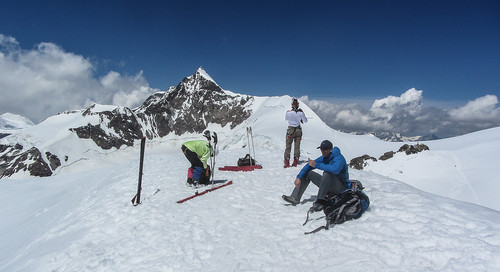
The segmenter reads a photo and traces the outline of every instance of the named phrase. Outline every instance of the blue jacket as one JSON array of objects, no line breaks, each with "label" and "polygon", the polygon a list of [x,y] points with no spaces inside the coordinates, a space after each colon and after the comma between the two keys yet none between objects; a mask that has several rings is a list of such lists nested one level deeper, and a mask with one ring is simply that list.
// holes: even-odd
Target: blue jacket
[{"label": "blue jacket", "polygon": [[315,159],[316,163],[315,168],[312,167],[307,164],[304,166],[297,176],[297,178],[301,179],[307,175],[310,170],[317,169],[323,170],[333,174],[337,176],[344,185],[348,188],[352,185],[350,184],[348,170],[348,166],[344,157],[341,153],[339,147],[334,147],[329,157],[325,158],[321,156]]}]

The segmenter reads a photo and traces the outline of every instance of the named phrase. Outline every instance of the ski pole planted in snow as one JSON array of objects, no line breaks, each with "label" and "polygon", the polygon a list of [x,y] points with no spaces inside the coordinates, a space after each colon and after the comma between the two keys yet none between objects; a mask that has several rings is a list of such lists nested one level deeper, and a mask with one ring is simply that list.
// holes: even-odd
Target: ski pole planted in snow
[{"label": "ski pole planted in snow", "polygon": [[[253,150],[253,158],[256,162],[256,157],[254,144],[252,128],[251,127],[247,127],[247,138],[249,149],[249,154],[252,155],[252,148]],[[253,165],[252,160],[250,160],[250,165]],[[250,139],[252,144],[250,149]]]},{"label": "ski pole planted in snow", "polygon": [[138,186],[137,193],[131,201],[134,206],[136,206],[141,203],[140,200],[142,185],[143,165],[144,153],[146,136],[141,139],[141,143],[140,160],[139,173]]},{"label": "ski pole planted in snow", "polygon": [[217,132],[213,132],[213,137],[212,137],[214,141],[214,145],[213,150],[214,154],[213,156],[213,160],[211,160],[211,179],[212,187],[214,184],[214,180],[215,164],[216,154],[215,154],[217,149],[218,137],[216,133]]}]

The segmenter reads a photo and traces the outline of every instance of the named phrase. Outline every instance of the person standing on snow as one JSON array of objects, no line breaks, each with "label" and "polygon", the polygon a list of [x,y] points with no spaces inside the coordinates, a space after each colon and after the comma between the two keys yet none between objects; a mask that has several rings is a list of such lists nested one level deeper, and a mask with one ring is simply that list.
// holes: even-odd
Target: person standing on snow
[{"label": "person standing on snow", "polygon": [[[324,140],[318,148],[321,150],[322,155],[315,160],[308,159],[308,164],[306,164],[298,174],[294,183],[295,187],[290,196],[285,195],[281,196],[284,200],[294,205],[300,203],[300,200],[307,187],[311,181],[318,187],[317,200],[322,199],[326,199],[326,194],[338,194],[352,186],[349,180],[348,166],[344,157],[341,153],[339,147],[333,147],[333,144],[329,140]],[[315,211],[319,211],[323,209],[322,205],[316,202],[313,205],[312,209]],[[322,175],[314,171],[310,170],[317,169],[324,171]]]},{"label": "person standing on snow", "polygon": [[294,160],[292,166],[296,167],[298,163],[300,155],[300,145],[302,134],[301,124],[305,123],[308,121],[303,111],[299,107],[299,102],[295,97],[292,101],[292,109],[287,111],[285,116],[285,120],[288,121],[289,125],[286,132],[286,147],[284,155],[284,168],[290,167],[290,159],[291,147],[293,141],[294,143]]},{"label": "person standing on snow", "polygon": [[207,161],[210,156],[213,156],[214,152],[212,146],[207,142],[203,140],[196,140],[192,141],[188,141],[183,144],[181,149],[188,160],[191,164],[191,166],[188,170],[188,176],[187,183],[190,185],[198,185],[199,183],[204,184],[209,182],[205,182],[204,176],[206,177],[210,175],[203,175],[207,170]]}]

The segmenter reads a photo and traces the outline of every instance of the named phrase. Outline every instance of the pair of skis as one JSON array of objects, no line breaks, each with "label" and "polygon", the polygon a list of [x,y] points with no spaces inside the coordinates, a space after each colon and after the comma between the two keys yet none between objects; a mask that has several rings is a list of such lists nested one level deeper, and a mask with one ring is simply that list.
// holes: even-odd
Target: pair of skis
[{"label": "pair of skis", "polygon": [[[247,133],[247,145],[249,149],[249,152],[247,156],[250,156],[250,165],[236,166],[228,166],[220,167],[219,170],[224,171],[242,171],[246,172],[255,170],[256,169],[262,169],[262,166],[260,165],[255,164],[256,160],[255,150],[253,136],[252,128],[251,127],[247,127],[246,129]],[[253,159],[252,156],[252,149],[253,151]]]},{"label": "pair of skis", "polygon": [[[251,157],[252,152],[251,152],[253,148],[253,158],[256,162],[255,150],[253,138],[253,134],[251,126],[246,128],[247,134],[247,140],[249,149],[249,153]],[[252,147],[251,149],[250,145],[250,140],[251,138]],[[251,165],[252,164],[252,160],[250,160]]]},{"label": "pair of skis", "polygon": [[213,191],[221,188],[232,184],[232,181],[230,181],[226,183],[215,187],[209,188],[211,189],[206,189],[206,190],[201,192],[197,192],[193,195],[178,201],[177,202],[178,204],[182,203],[186,201],[202,195]]}]

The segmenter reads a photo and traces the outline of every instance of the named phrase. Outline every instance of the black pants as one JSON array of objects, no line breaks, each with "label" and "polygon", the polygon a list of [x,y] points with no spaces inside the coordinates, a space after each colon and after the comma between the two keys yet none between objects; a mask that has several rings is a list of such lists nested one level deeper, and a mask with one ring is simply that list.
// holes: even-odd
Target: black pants
[{"label": "black pants", "polygon": [[191,166],[192,168],[199,167],[203,168],[204,166],[203,164],[196,153],[189,150],[184,144],[181,149],[188,160],[191,164]]}]

